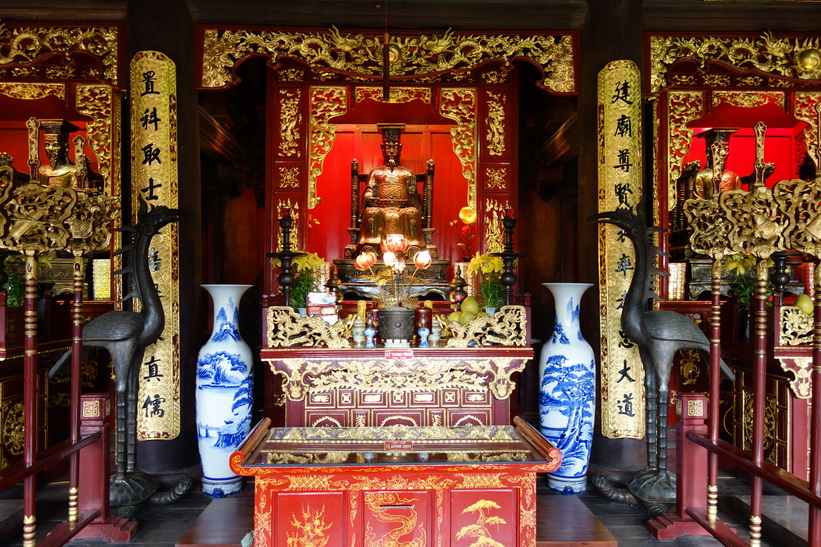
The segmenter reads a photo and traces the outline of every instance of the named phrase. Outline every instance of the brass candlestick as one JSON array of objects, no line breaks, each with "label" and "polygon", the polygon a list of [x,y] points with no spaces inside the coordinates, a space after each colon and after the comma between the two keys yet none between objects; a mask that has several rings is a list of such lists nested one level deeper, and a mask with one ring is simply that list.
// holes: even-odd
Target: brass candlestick
[{"label": "brass candlestick", "polygon": [[269,253],[268,256],[275,257],[279,259],[281,263],[281,272],[277,278],[282,291],[285,306],[290,306],[291,288],[295,279],[291,267],[293,259],[299,256],[303,256],[305,253],[291,250],[290,234],[293,223],[293,219],[290,215],[290,211],[286,210],[283,217],[278,220],[283,238],[282,250],[275,253]]},{"label": "brass candlestick", "polygon": [[512,210],[507,210],[502,222],[505,232],[505,236],[504,251],[500,253],[491,253],[491,256],[502,257],[504,273],[499,277],[503,288],[504,298],[504,305],[511,305],[512,301],[513,289],[517,279],[514,269],[515,259],[526,256],[526,254],[514,252],[513,237],[513,232],[516,222]]}]

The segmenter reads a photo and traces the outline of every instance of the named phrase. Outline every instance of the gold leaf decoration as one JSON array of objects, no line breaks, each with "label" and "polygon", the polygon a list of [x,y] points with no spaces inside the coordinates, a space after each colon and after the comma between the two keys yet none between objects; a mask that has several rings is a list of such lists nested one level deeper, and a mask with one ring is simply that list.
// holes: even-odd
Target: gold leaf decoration
[{"label": "gold leaf decoration", "polygon": [[[816,80],[821,78],[821,64],[812,65],[798,62],[819,48],[819,40],[776,38],[769,32],[757,38],[717,36],[650,36],[651,93],[655,93],[667,86],[666,75],[673,64],[684,59],[696,61],[703,70],[709,62],[720,62],[738,70],[756,71],[779,79],[790,78],[799,78],[805,80]],[[729,83],[726,77],[718,75],[709,75],[710,79],[705,78],[705,83],[714,86],[724,86]],[[763,81],[757,80],[750,85],[762,85]]]},{"label": "gold leaf decoration", "polygon": [[[496,59],[508,67],[514,59],[527,58],[540,65],[546,74],[542,84],[555,93],[575,93],[574,41],[571,35],[462,35],[449,30],[442,34],[410,36],[391,36],[388,47],[399,53],[390,65],[390,76],[428,78],[449,71],[469,71]],[[238,61],[250,55],[265,55],[272,59],[290,57],[306,63],[319,73],[347,73],[374,80],[382,77],[383,34],[347,34],[333,27],[326,31],[309,33],[260,30],[206,29],[204,35],[202,67],[202,86],[210,88],[223,87],[233,83],[232,69]]]},{"label": "gold leaf decoration", "polygon": [[[110,84],[117,86],[118,32],[117,27],[24,27],[10,28],[0,22],[0,65],[31,65],[47,57],[58,54],[68,61],[78,52],[84,52],[96,57],[102,68],[101,77]],[[51,66],[44,76],[56,79],[81,76],[78,74],[66,74],[67,66],[62,70]],[[18,71],[17,76],[35,76],[35,72],[30,69]]]}]

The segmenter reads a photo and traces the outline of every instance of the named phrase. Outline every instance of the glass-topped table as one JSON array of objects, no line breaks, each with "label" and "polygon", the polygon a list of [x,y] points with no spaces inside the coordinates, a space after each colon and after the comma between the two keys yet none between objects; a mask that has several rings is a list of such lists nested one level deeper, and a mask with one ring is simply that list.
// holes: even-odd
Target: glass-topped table
[{"label": "glass-topped table", "polygon": [[533,447],[511,426],[428,426],[412,427],[398,425],[386,427],[323,428],[273,428],[243,466],[260,467],[271,465],[384,464],[424,463],[437,464],[511,462],[544,462],[546,458]]},{"label": "glass-topped table", "polygon": [[[390,538],[391,544],[450,545],[470,545],[480,538],[466,536],[475,532],[503,545],[535,546],[536,473],[548,473],[559,467],[561,453],[528,424],[516,417],[513,426],[405,426],[333,428],[269,428],[269,420],[262,420],[231,459],[231,468],[240,475],[255,476],[255,545],[273,546],[288,545],[296,539],[315,540],[319,532],[329,545],[373,545]],[[491,517],[494,526],[479,525]]]}]

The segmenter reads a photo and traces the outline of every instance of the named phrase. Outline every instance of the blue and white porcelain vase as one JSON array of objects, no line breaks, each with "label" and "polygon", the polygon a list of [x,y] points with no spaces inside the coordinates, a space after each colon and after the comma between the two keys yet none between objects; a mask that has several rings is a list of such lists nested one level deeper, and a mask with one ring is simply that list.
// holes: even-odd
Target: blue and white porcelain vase
[{"label": "blue and white porcelain vase", "polygon": [[555,472],[548,474],[548,487],[568,495],[586,491],[587,485],[586,477],[593,434],[595,410],[595,358],[591,347],[583,337],[580,328],[580,301],[584,292],[593,285],[585,283],[544,283],[555,299],[556,322],[552,337],[542,346],[539,362],[540,393],[539,400],[539,413],[541,433],[562,452],[562,464]]},{"label": "blue and white porcelain vase", "polygon": [[202,487],[204,493],[216,497],[221,497],[239,492],[242,488],[242,478],[230,471],[229,458],[249,433],[251,425],[252,399],[252,371],[253,359],[251,351],[240,335],[238,326],[239,304],[243,294],[251,285],[212,284],[203,286],[211,296],[214,312],[213,329],[208,341],[200,349],[197,366],[196,393],[196,411],[198,442],[203,474]]}]

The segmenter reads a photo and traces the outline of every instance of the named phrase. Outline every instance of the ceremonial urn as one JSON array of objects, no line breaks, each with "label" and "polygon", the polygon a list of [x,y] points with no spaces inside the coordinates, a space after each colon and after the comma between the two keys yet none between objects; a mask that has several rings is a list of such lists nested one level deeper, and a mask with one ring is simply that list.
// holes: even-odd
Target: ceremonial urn
[{"label": "ceremonial urn", "polygon": [[586,491],[586,479],[593,433],[595,409],[595,361],[593,351],[581,335],[579,314],[581,296],[592,284],[582,283],[545,283],[555,299],[556,322],[552,336],[542,347],[539,362],[540,393],[539,400],[539,414],[541,431],[562,453],[562,462],[559,468],[548,476],[548,487],[568,495]]},{"label": "ceremonial urn", "polygon": [[241,337],[238,326],[239,304],[243,294],[252,285],[202,285],[211,295],[214,312],[213,328],[210,338],[200,349],[197,366],[196,395],[196,411],[198,442],[203,474],[202,481],[203,492],[214,497],[220,497],[239,492],[242,487],[242,479],[229,469],[229,457],[238,447],[250,431],[252,406],[252,368],[253,360],[251,350]]},{"label": "ceremonial urn", "polygon": [[414,333],[414,322],[415,314],[414,310],[400,307],[393,307],[379,310],[379,333],[385,347],[409,347],[411,339]]}]

